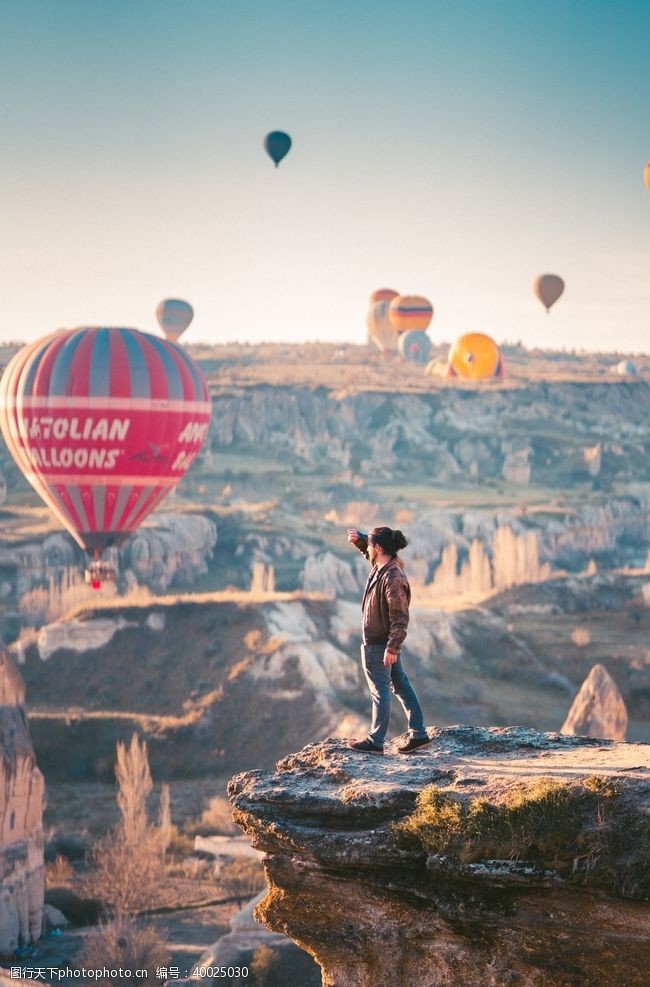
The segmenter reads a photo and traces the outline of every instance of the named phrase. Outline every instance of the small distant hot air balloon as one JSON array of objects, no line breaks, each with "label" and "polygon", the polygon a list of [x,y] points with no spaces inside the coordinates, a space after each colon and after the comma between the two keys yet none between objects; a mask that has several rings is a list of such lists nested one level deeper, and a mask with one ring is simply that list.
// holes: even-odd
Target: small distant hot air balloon
[{"label": "small distant hot air balloon", "polygon": [[623,360],[616,364],[612,369],[619,376],[625,377],[628,376],[636,376],[638,371],[635,363],[630,360]]},{"label": "small distant hot air balloon", "polygon": [[388,314],[390,300],[385,299],[376,301],[371,303],[366,319],[368,334],[372,342],[384,353],[391,351],[396,351],[398,347],[399,335],[393,327]]},{"label": "small distant hot air balloon", "polygon": [[468,379],[483,380],[503,377],[504,371],[503,357],[497,344],[490,336],[480,333],[469,333],[463,335],[456,340],[449,353],[447,367],[447,376],[458,376]]},{"label": "small distant hot air balloon", "polygon": [[565,289],[565,284],[562,278],[553,274],[544,274],[534,279],[533,288],[535,294],[545,307],[548,313],[553,304],[559,299]]},{"label": "small distant hot air balloon", "polygon": [[644,179],[646,187],[650,192],[650,161],[648,161],[645,166],[644,173]]},{"label": "small distant hot air balloon", "polygon": [[265,136],[264,143],[265,149],[277,168],[280,162],[288,153],[292,145],[291,137],[287,133],[280,131],[272,131]]},{"label": "small distant hot air balloon", "polygon": [[441,357],[437,357],[429,361],[429,362],[425,368],[425,374],[438,377],[448,377],[448,369],[447,360]]},{"label": "small distant hot air balloon", "polygon": [[160,302],[156,309],[156,316],[166,339],[176,343],[192,321],[194,314],[192,306],[184,300],[170,298]]},{"label": "small distant hot air balloon", "polygon": [[419,363],[426,363],[429,361],[432,347],[430,339],[424,331],[418,330],[410,330],[399,335],[399,342],[398,347],[401,354],[408,362]]},{"label": "small distant hot air balloon", "polygon": [[0,381],[0,429],[19,468],[78,544],[93,556],[96,566],[105,548],[122,543],[184,475],[202,447],[209,426],[211,406],[207,385],[196,363],[175,343],[131,329],[90,327],[59,331],[21,349],[10,361]]},{"label": "small distant hot air balloon", "polygon": [[433,307],[429,300],[420,296],[406,296],[400,295],[391,300],[389,310],[389,318],[396,331],[400,333],[411,330],[418,330],[425,331],[429,325],[433,316]]},{"label": "small distant hot air balloon", "polygon": [[376,290],[371,293],[369,301],[371,305],[379,301],[390,301],[398,296],[398,292],[391,289],[382,288]]}]

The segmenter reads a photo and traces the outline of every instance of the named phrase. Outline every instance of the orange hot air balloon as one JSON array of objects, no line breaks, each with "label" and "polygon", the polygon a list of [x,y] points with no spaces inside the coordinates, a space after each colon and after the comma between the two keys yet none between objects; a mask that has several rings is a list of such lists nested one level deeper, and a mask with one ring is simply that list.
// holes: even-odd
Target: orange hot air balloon
[{"label": "orange hot air balloon", "polygon": [[388,313],[390,300],[380,300],[370,304],[366,319],[369,336],[373,343],[384,353],[391,351],[396,351],[398,347],[399,335],[391,324]]},{"label": "orange hot air balloon", "polygon": [[453,377],[457,376],[468,379],[485,380],[497,377],[503,377],[504,371],[503,357],[498,346],[490,336],[480,333],[467,333],[457,339],[450,350],[447,367],[447,376]]},{"label": "orange hot air balloon", "polygon": [[644,171],[644,179],[646,187],[650,192],[650,160],[646,164]]},{"label": "orange hot air balloon", "polygon": [[391,289],[384,288],[378,289],[372,292],[370,296],[369,302],[371,306],[376,302],[383,301],[390,301],[399,295],[399,293]]},{"label": "orange hot air balloon", "polygon": [[533,289],[535,294],[545,307],[548,313],[553,304],[559,299],[565,289],[565,284],[562,278],[553,274],[543,274],[536,278],[533,283]]},{"label": "orange hot air balloon", "polygon": [[414,330],[425,331],[429,325],[433,316],[433,307],[429,300],[421,296],[407,296],[401,295],[396,297],[390,302],[389,317],[394,328],[398,333]]}]

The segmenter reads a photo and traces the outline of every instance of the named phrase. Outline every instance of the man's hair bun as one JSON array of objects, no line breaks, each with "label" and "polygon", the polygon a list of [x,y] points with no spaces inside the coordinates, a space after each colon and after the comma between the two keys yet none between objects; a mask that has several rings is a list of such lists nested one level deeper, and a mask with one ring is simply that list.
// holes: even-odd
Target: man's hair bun
[{"label": "man's hair bun", "polygon": [[397,529],[392,531],[392,540],[395,553],[396,552],[404,548],[408,545],[408,541],[401,530]]},{"label": "man's hair bun", "polygon": [[368,537],[372,537],[373,541],[382,548],[384,552],[394,555],[400,550],[408,545],[408,541],[401,530],[393,530],[386,526],[379,526],[371,529]]}]

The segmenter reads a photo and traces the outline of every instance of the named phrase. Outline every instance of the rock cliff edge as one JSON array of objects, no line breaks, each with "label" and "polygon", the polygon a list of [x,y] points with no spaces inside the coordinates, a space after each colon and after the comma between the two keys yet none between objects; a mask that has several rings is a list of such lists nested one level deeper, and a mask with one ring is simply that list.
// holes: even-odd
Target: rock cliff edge
[{"label": "rock cliff edge", "polygon": [[252,771],[235,776],[229,784],[235,819],[265,856],[268,891],[255,913],[270,929],[288,935],[320,963],[325,987],[428,987],[443,985],[578,987],[645,984],[650,963],[650,747],[535,732],[519,727],[485,729],[461,726],[429,731],[433,742],[413,755],[398,755],[393,742],[384,757],[354,754],[338,739],[326,739],[278,762],[275,772]]},{"label": "rock cliff edge", "polygon": [[26,946],[40,938],[43,916],[44,890],[43,814],[44,796],[43,777],[36,763],[26,715],[24,683],[7,652],[0,645],[0,955],[11,954],[19,946]]}]

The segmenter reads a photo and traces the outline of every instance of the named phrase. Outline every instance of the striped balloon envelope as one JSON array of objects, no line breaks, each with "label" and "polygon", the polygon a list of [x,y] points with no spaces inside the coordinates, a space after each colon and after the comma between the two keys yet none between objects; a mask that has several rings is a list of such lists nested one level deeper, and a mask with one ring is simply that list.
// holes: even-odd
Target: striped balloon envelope
[{"label": "striped balloon envelope", "polygon": [[378,289],[372,292],[369,299],[370,306],[377,302],[384,301],[392,301],[392,299],[398,297],[399,293],[391,289],[384,288]]},{"label": "striped balloon envelope", "polygon": [[429,300],[420,296],[398,296],[390,302],[389,317],[394,328],[399,332],[414,330],[425,331],[431,322],[433,315],[433,307]]},{"label": "striped balloon envelope", "polygon": [[177,344],[132,329],[91,327],[59,331],[21,349],[8,365],[0,382],[0,427],[7,446],[24,475],[82,548],[98,558],[106,547],[119,544],[133,531],[185,474],[201,449],[209,428],[211,404],[207,385],[196,363]]}]

